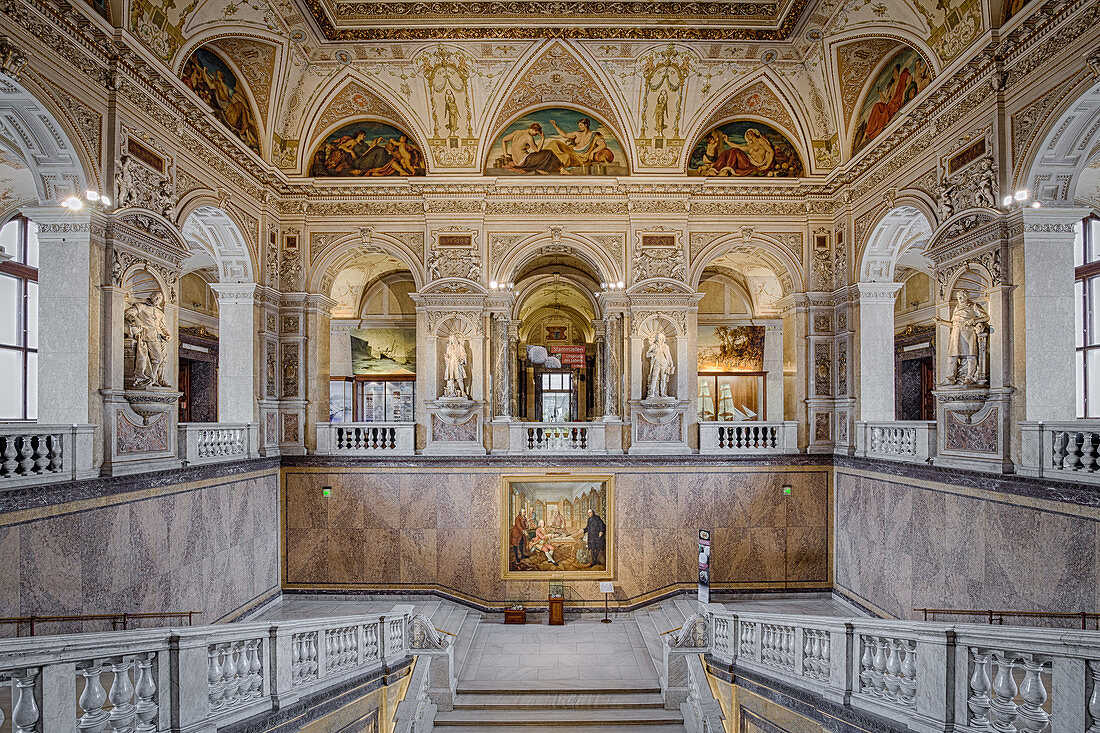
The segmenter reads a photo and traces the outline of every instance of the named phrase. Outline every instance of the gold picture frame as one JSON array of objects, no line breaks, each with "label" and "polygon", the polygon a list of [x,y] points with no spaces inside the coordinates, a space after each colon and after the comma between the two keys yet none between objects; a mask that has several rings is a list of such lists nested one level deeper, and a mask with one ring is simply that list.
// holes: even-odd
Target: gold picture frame
[{"label": "gold picture frame", "polygon": [[[570,474],[564,475],[524,474],[501,476],[501,578],[507,580],[605,580],[614,578],[614,476],[607,474]],[[594,546],[588,537],[589,508],[604,526],[602,551],[598,539]]]}]

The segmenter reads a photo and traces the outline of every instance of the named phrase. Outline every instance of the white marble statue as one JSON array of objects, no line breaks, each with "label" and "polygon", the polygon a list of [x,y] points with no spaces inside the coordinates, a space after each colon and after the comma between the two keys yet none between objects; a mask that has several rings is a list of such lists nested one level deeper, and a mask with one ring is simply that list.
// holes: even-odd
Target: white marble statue
[{"label": "white marble statue", "polygon": [[168,328],[163,306],[163,295],[159,292],[155,292],[145,301],[137,301],[128,306],[124,314],[125,334],[134,341],[134,357],[133,386],[138,388],[145,387],[170,387],[168,371],[168,347],[172,337]]},{"label": "white marble statue", "polygon": [[948,342],[949,371],[944,380],[945,384],[964,384],[969,385],[981,383],[987,372],[984,362],[986,355],[983,341],[987,334],[989,317],[982,307],[973,301],[965,290],[961,290],[956,293],[957,302],[948,320],[937,317],[938,322],[950,327]]},{"label": "white marble statue", "polygon": [[444,377],[444,397],[468,399],[465,387],[466,369],[467,360],[465,346],[465,341],[458,333],[454,332],[449,337],[444,357],[445,372]]},{"label": "white marble statue", "polygon": [[651,345],[646,355],[650,362],[649,380],[647,394],[647,399],[664,399],[668,397],[667,390],[668,381],[675,369],[671,352],[663,332],[657,332],[651,339]]}]

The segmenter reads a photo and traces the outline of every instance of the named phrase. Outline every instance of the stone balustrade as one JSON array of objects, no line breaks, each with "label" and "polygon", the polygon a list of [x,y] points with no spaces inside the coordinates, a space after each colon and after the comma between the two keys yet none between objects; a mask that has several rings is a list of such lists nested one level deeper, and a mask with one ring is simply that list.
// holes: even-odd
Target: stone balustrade
[{"label": "stone balustrade", "polygon": [[26,485],[83,479],[98,476],[99,470],[93,466],[95,425],[47,425],[25,422],[0,422],[0,490]]},{"label": "stone balustrade", "polygon": [[1100,632],[852,618],[841,618],[728,612],[719,604],[710,604],[698,619],[707,619],[710,656],[715,662],[775,678],[831,700],[905,724],[913,731],[994,730],[1004,733],[1065,733],[1100,730]]},{"label": "stone balustrade", "polygon": [[317,453],[321,455],[415,455],[415,422],[371,422],[369,423],[317,423]]},{"label": "stone balustrade", "polygon": [[258,455],[258,433],[256,424],[246,423],[235,424],[227,423],[179,423],[178,428],[179,457],[192,465],[247,459]]},{"label": "stone balustrade", "polygon": [[917,463],[927,463],[936,455],[937,437],[937,424],[933,421],[895,421],[873,422],[856,421],[856,455],[863,457]]},{"label": "stone balustrade", "polygon": [[512,422],[509,427],[509,453],[516,454],[534,453],[585,454],[606,454],[606,439],[605,424],[597,422]]},{"label": "stone balustrade", "polygon": [[1017,472],[1023,475],[1069,481],[1100,483],[1100,420],[1083,420],[1051,422],[1027,421],[1019,423],[1021,434],[1020,461],[1016,468]]},{"label": "stone balustrade", "polygon": [[712,455],[787,454],[798,452],[797,441],[797,421],[742,421],[734,422],[712,421],[700,421],[699,426],[699,453]]},{"label": "stone balustrade", "polygon": [[126,730],[159,733],[175,730],[215,730],[287,705],[360,676],[396,664],[414,653],[407,628],[413,618],[411,606],[396,606],[390,614],[178,628],[165,628],[0,640],[0,683],[12,690],[10,698],[0,696],[0,728],[6,717],[13,732]]}]

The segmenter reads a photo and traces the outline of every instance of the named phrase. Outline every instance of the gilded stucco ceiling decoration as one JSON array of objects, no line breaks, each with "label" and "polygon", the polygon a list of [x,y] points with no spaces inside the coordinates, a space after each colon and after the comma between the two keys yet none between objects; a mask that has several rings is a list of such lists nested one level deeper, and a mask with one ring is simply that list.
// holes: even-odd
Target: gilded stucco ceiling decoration
[{"label": "gilded stucco ceiling decoration", "polygon": [[886,55],[900,48],[904,45],[895,38],[862,38],[839,47],[837,51],[837,66],[842,106],[844,111],[844,125],[848,125],[856,104],[872,70],[879,64]]},{"label": "gilded stucco ceiling decoration", "polygon": [[549,3],[538,0],[458,0],[426,2],[411,0],[309,0],[305,3],[325,38],[335,41],[497,38],[522,39],[547,38],[602,38],[736,40],[786,40],[805,11],[809,0],[780,0],[776,2],[757,0],[650,0],[644,3],[608,3],[595,0],[571,0]]},{"label": "gilded stucco ceiling decoration", "polygon": [[247,38],[236,37],[218,39],[208,44],[215,47],[233,62],[243,77],[256,103],[261,121],[266,125],[276,58],[276,48],[270,44]]},{"label": "gilded stucco ceiling decoration", "polygon": [[753,115],[774,121],[794,134],[798,129],[787,107],[766,82],[761,80],[731,95],[712,115],[701,131],[705,133],[719,123],[731,118],[746,115]]},{"label": "gilded stucco ceiling decoration", "polygon": [[360,116],[376,117],[397,123],[403,128],[408,128],[400,114],[386,101],[356,81],[352,81],[342,88],[331,100],[314,124],[313,131],[318,134],[326,130],[335,123],[342,122]]},{"label": "gilded stucco ceiling decoration", "polygon": [[614,126],[618,135],[624,129],[611,101],[603,91],[604,85],[597,80],[581,61],[565,46],[559,43],[551,43],[511,87],[511,93],[498,112],[492,130],[498,130],[520,112],[536,106],[548,106],[553,102],[564,103],[571,106],[579,105],[599,115],[606,121]]}]

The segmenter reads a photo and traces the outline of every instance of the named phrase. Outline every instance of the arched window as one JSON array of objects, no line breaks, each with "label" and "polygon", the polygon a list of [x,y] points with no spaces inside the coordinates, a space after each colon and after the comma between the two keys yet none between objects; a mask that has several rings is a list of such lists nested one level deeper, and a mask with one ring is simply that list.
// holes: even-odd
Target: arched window
[{"label": "arched window", "polygon": [[0,263],[0,420],[35,420],[37,416],[38,282],[38,256],[37,225],[23,216],[15,216],[0,229],[0,247],[10,258]]},{"label": "arched window", "polygon": [[1077,411],[1078,417],[1089,418],[1100,417],[1100,217],[1092,215],[1083,220],[1076,228],[1075,239],[1075,267],[1076,331]]}]

